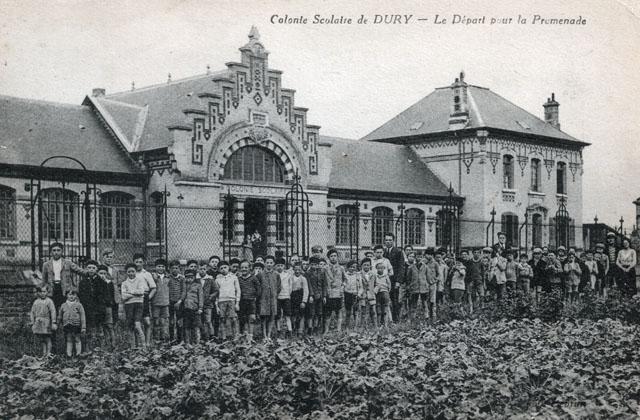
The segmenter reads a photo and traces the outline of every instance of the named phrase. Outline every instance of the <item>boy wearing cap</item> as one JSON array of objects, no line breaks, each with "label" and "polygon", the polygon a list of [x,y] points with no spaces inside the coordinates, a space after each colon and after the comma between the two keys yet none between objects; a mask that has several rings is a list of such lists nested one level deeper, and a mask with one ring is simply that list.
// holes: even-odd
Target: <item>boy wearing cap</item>
[{"label": "boy wearing cap", "polygon": [[88,341],[97,346],[101,345],[103,334],[102,330],[106,313],[106,309],[108,302],[108,292],[107,285],[103,279],[97,273],[99,264],[93,260],[88,260],[85,267],[86,273],[80,281],[78,285],[78,297],[85,310],[87,329],[89,337],[85,344],[84,348],[89,349]]},{"label": "boy wearing cap", "polygon": [[218,265],[218,275],[215,281],[216,286],[218,290],[218,295],[216,303],[217,308],[220,315],[220,323],[219,327],[220,339],[224,340],[226,338],[225,334],[225,330],[228,322],[230,326],[232,338],[235,338],[237,333],[237,311],[239,311],[239,305],[241,297],[241,288],[237,276],[229,272],[230,264],[225,261],[221,261]]},{"label": "boy wearing cap", "polygon": [[185,344],[198,344],[200,340],[200,328],[201,316],[203,312],[204,301],[204,297],[201,283],[195,279],[196,273],[194,270],[188,269],[185,272],[185,291],[182,300],[183,304],[184,336],[184,340]]},{"label": "boy wearing cap", "polygon": [[218,292],[217,286],[213,277],[218,271],[218,267],[219,261],[215,260],[216,270],[214,274],[210,265],[205,261],[200,261],[198,271],[196,275],[196,281],[201,283],[204,302],[203,307],[203,312],[201,318],[201,338],[207,340],[211,339],[217,335],[219,331],[219,321],[215,304]]}]

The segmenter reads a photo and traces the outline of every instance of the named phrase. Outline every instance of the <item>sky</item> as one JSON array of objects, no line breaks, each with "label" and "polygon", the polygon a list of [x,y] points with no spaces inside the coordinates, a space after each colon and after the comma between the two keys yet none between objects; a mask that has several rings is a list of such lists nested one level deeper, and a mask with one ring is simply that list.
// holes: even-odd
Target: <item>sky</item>
[{"label": "sky", "polygon": [[[92,1],[60,1],[0,0],[0,94],[78,104],[95,87],[105,88],[107,93],[130,89],[133,80],[137,88],[166,81],[169,72],[173,80],[205,73],[208,64],[213,71],[226,68],[223,63],[240,60],[239,47],[245,44],[252,24],[259,29],[264,46],[270,51],[269,66],[283,71],[283,86],[296,90],[296,105],[309,108],[309,123],[321,125],[321,135],[361,138],[438,87],[450,85],[462,69],[468,83],[489,88],[535,115],[542,116],[542,104],[553,91],[559,103],[562,130],[592,145],[584,151],[583,204],[584,222],[591,222],[596,213],[600,221],[618,225],[622,215],[629,227],[635,219],[634,200],[640,196],[640,147],[640,113],[636,110],[640,87],[640,0],[524,1],[357,1],[198,1],[184,0]],[[586,25],[543,25],[530,23],[534,14],[546,18],[585,18]],[[412,15],[408,24],[372,24],[376,15]],[[333,15],[353,18],[354,24],[312,24],[315,14],[327,19]],[[452,24],[453,14],[474,18],[485,16],[485,24]],[[272,23],[272,15],[308,18],[307,24]],[[490,24],[491,19],[513,18],[510,24]],[[435,16],[448,19],[446,24],[435,24]],[[366,24],[355,23],[362,14],[370,21]],[[518,15],[528,20],[526,24],[517,24]]]}]

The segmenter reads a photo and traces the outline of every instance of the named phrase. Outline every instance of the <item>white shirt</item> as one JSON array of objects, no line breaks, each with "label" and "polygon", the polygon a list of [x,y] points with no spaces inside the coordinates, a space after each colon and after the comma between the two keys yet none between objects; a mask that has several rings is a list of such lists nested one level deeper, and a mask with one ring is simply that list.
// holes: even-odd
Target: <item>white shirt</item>
[{"label": "white shirt", "polygon": [[151,289],[155,289],[156,288],[156,284],[151,273],[150,273],[144,269],[136,273],[136,277],[143,280],[146,286],[144,291],[146,295],[147,294],[150,293]]},{"label": "white shirt", "polygon": [[62,262],[62,258],[61,258],[57,260],[54,259],[52,262],[54,275],[54,281],[61,281]]},{"label": "white shirt", "polygon": [[381,259],[372,259],[372,270],[370,271],[376,272],[377,264],[381,262],[383,263],[385,268],[384,270],[384,274],[389,276],[393,276],[394,275],[393,268],[390,262],[386,257],[382,257]]}]

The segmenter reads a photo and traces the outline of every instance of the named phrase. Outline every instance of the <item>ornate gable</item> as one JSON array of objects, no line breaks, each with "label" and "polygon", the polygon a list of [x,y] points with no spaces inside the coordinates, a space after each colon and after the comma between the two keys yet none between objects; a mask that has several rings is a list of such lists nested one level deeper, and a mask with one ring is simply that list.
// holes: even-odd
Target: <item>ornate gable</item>
[{"label": "ornate gable", "polygon": [[228,71],[224,76],[212,77],[213,89],[209,92],[196,92],[196,96],[200,99],[201,107],[184,111],[187,116],[193,116],[191,163],[195,165],[208,165],[207,178],[211,181],[219,179],[230,150],[242,140],[242,144],[255,144],[282,152],[284,161],[289,162],[292,172],[298,170],[301,175],[316,175],[318,171],[318,156],[317,145],[320,127],[307,124],[307,109],[295,106],[295,91],[281,87],[281,71],[270,69],[268,65],[268,52],[262,43],[257,29],[252,26],[248,43],[241,47],[241,62],[231,62],[226,64]]}]

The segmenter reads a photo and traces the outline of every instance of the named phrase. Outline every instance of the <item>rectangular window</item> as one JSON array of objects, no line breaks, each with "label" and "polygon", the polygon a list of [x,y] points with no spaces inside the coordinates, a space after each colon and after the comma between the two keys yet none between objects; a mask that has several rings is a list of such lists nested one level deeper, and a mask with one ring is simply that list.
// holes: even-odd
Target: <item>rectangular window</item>
[{"label": "rectangular window", "polygon": [[566,183],[566,164],[563,162],[558,162],[557,167],[557,193],[560,194],[567,194]]},{"label": "rectangular window", "polygon": [[503,188],[508,189],[513,189],[514,183],[514,166],[513,157],[509,155],[503,155]]},{"label": "rectangular window", "polygon": [[541,181],[540,173],[541,167],[540,169],[541,164],[539,159],[531,159],[531,191],[540,192],[540,179]]},{"label": "rectangular window", "polygon": [[12,240],[16,238],[15,229],[15,195],[14,190],[10,189],[8,188],[0,188],[0,240]]}]

